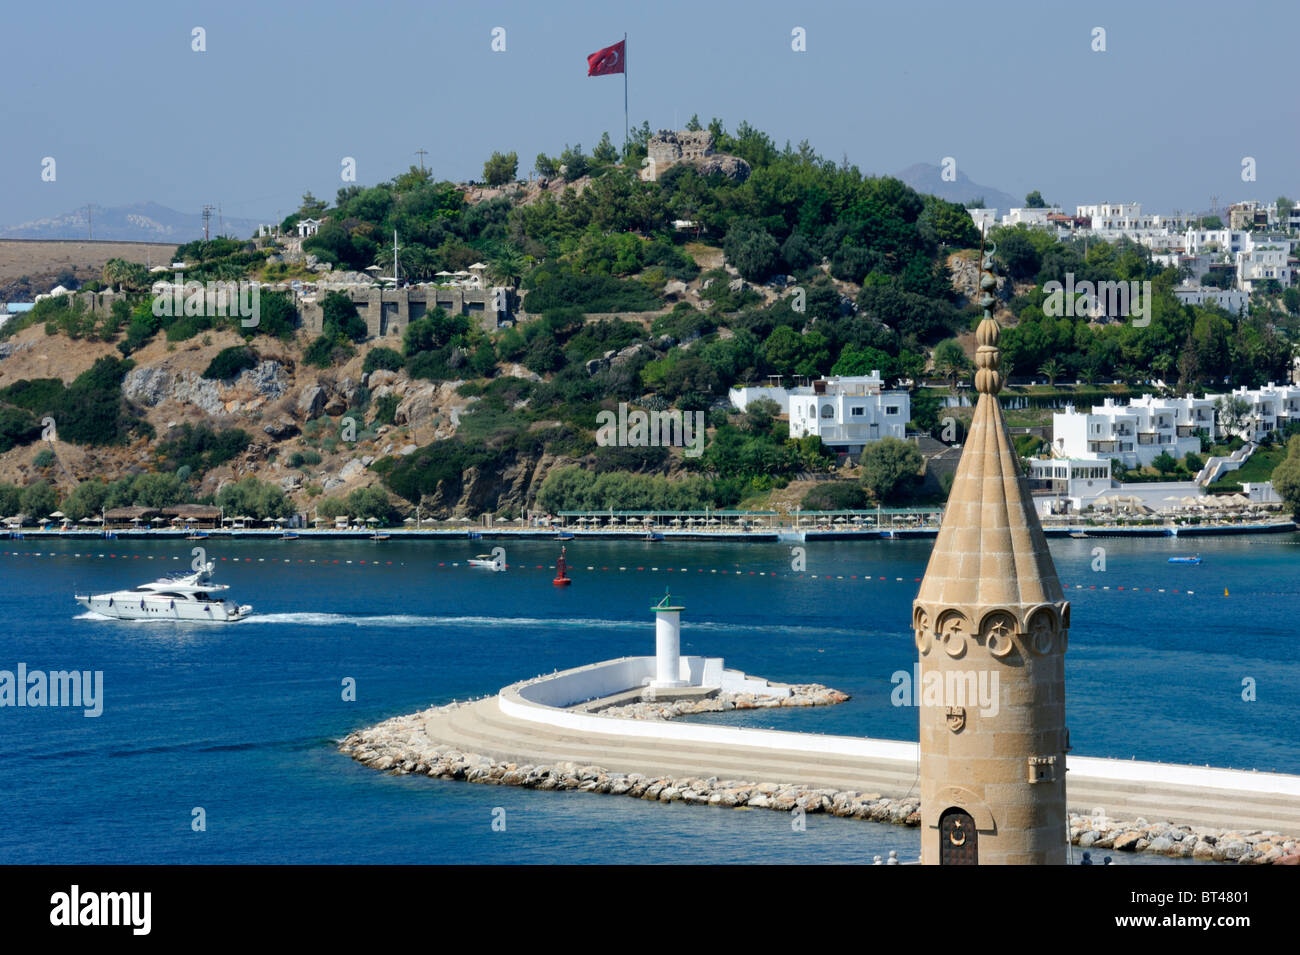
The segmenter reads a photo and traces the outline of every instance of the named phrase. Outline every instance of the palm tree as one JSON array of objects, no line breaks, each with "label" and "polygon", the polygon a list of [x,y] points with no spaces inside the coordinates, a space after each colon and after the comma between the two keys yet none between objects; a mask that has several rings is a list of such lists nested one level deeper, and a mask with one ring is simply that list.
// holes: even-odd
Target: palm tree
[{"label": "palm tree", "polygon": [[947,339],[935,346],[932,357],[935,372],[942,375],[948,379],[951,391],[955,393],[957,389],[957,383],[961,375],[971,367],[971,363],[965,354],[960,345],[955,339]]},{"label": "palm tree", "polygon": [[1056,378],[1063,373],[1064,369],[1061,363],[1054,358],[1050,358],[1039,367],[1038,372],[1048,378],[1049,386],[1054,387]]},{"label": "palm tree", "polygon": [[489,267],[494,279],[504,286],[517,287],[527,266],[526,258],[513,247],[502,245],[489,259]]}]

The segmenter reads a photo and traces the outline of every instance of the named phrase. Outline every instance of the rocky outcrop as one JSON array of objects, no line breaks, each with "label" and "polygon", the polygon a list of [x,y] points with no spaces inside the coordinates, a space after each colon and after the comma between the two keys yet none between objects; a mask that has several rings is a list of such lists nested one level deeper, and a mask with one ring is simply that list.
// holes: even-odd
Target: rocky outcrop
[{"label": "rocky outcrop", "polygon": [[611,350],[604,353],[601,358],[591,359],[585,363],[585,370],[590,377],[602,372],[621,367],[639,356],[643,356],[652,359],[656,356],[654,350],[643,343],[633,343],[618,351]]},{"label": "rocky outcrop", "polygon": [[296,409],[299,416],[307,420],[315,419],[324,411],[328,396],[326,390],[318,384],[312,384],[305,387],[300,394],[297,402]]},{"label": "rocky outcrop", "polygon": [[701,175],[706,177],[715,173],[719,173],[729,179],[742,183],[750,177],[751,167],[747,161],[738,157],[724,154],[715,154],[693,162]]},{"label": "rocky outcrop", "polygon": [[251,411],[284,394],[288,387],[288,376],[282,365],[275,360],[263,360],[255,367],[244,371],[231,382],[225,383],[204,378],[189,370],[174,371],[165,364],[133,368],[124,378],[122,392],[127,399],[144,406],[154,407],[166,401],[192,405],[207,414],[217,416]]}]

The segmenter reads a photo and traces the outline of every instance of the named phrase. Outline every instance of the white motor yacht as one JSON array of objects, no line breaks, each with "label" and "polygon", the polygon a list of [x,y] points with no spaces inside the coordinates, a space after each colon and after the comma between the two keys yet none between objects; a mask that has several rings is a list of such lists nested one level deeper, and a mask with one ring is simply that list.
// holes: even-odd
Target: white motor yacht
[{"label": "white motor yacht", "polygon": [[480,554],[468,561],[469,566],[489,569],[499,572],[506,570],[506,565],[503,559],[499,560],[491,554]]},{"label": "white motor yacht", "polygon": [[110,617],[131,620],[168,620],[233,622],[247,617],[252,609],[251,605],[243,605],[215,596],[216,592],[228,590],[228,586],[210,582],[215,563],[210,561],[198,572],[161,578],[133,589],[98,595],[75,595],[76,600],[91,611]]}]

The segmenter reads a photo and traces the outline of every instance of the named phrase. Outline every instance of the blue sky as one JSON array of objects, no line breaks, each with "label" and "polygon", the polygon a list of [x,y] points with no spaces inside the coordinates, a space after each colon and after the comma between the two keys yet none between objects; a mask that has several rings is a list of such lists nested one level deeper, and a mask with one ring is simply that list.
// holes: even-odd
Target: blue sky
[{"label": "blue sky", "polygon": [[[516,151],[525,174],[537,152],[557,153],[569,142],[592,148],[603,130],[622,140],[623,78],[586,78],[585,56],[627,34],[631,120],[659,129],[719,116],[731,130],[744,119],[784,143],[808,139],[821,154],[879,174],[951,156],[972,180],[1020,196],[1034,187],[1058,203],[1141,200],[1152,211],[1208,208],[1209,202],[1300,195],[1300,85],[1295,74],[1300,5],[1293,2],[991,2],[680,2],[422,3],[316,0],[312,4],[224,2],[26,3],[7,7],[0,112],[0,226],[63,213],[89,201],[106,207],[149,199],[185,211],[220,202],[226,215],[269,221],[294,209],[305,189],[331,200],[339,186],[342,157],[354,157],[362,185],[389,178],[417,161],[417,148],[440,178],[477,178],[491,150]],[[50,155],[57,161],[57,181],[41,182],[41,160]],[[191,51],[191,28],[206,29],[207,52]],[[1256,158],[1257,181],[1242,182],[1241,161]],[[1105,28],[1107,52],[1092,52],[1092,29]],[[492,29],[506,29],[506,52],[492,52]],[[807,52],[791,50],[793,28],[806,30]]]}]

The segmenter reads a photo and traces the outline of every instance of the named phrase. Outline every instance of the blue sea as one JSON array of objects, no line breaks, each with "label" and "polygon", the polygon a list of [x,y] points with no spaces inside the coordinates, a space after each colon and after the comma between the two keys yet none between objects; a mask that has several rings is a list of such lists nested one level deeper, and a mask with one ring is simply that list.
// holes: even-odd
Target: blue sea
[{"label": "blue sea", "polygon": [[[653,863],[862,862],[892,850],[915,859],[920,843],[916,830],[815,816],[797,833],[783,814],[669,805],[591,794],[542,792],[379,774],[336,752],[336,741],[355,729],[435,704],[489,694],[517,679],[607,658],[653,652],[653,605],[668,587],[683,605],[683,652],[723,656],[729,665],[773,680],[826,683],[853,695],[836,707],[714,714],[698,719],[808,731],[915,740],[916,710],[891,705],[892,676],[915,663],[909,610],[930,549],[929,541],[807,543],[806,576],[793,573],[788,544],[575,541],[568,544],[572,587],[552,587],[556,543],[302,541],[205,541],[219,577],[257,616],[231,626],[112,622],[83,612],[71,594],[120,589],[190,567],[192,541],[0,541],[0,668],[103,670],[103,715],[59,708],[0,708],[0,863]],[[1067,666],[1068,717],[1075,753],[1300,773],[1294,727],[1300,684],[1294,625],[1300,605],[1300,534],[1213,540],[1059,540],[1051,546],[1074,609]],[[494,545],[507,548],[508,573],[469,569],[463,562]],[[1201,566],[1169,564],[1167,558],[1200,550]],[[348,677],[356,681],[356,702],[343,699]],[[205,830],[192,828],[196,807],[204,810]]]}]

